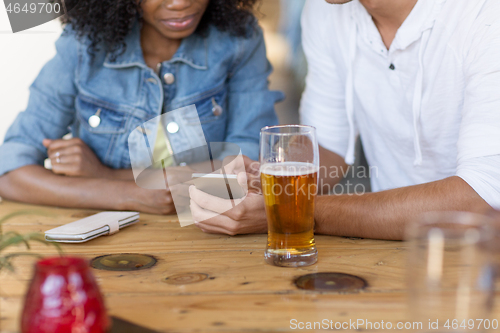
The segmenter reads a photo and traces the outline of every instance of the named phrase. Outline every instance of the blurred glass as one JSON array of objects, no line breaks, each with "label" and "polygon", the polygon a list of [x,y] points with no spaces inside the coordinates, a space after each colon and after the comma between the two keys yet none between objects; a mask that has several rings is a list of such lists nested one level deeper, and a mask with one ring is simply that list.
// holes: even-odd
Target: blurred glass
[{"label": "blurred glass", "polygon": [[87,261],[81,258],[63,257],[56,257],[39,260],[36,264],[34,275],[26,295],[21,321],[21,333],[106,333],[110,327],[110,321],[107,315],[103,299],[97,284]]},{"label": "blurred glass", "polygon": [[498,328],[498,319],[490,318],[494,296],[494,268],[492,258],[491,243],[493,237],[491,219],[486,216],[462,212],[436,212],[425,214],[408,228],[407,233],[409,244],[408,267],[409,304],[412,320],[422,322],[422,331],[437,332],[477,332],[490,331]]}]

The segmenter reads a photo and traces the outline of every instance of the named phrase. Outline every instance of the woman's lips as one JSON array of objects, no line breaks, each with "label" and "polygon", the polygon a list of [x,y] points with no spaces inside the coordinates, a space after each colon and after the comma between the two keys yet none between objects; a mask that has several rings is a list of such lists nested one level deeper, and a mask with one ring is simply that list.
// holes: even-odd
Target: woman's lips
[{"label": "woman's lips", "polygon": [[168,28],[172,30],[180,31],[188,29],[192,27],[195,22],[195,16],[197,15],[190,15],[185,17],[177,19],[169,19],[161,20],[162,24],[166,26]]}]

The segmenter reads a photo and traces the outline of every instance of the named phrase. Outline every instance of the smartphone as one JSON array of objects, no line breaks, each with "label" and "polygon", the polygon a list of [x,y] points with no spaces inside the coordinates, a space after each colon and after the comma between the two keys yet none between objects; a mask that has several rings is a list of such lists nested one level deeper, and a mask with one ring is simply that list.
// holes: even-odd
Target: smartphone
[{"label": "smartphone", "polygon": [[192,184],[198,189],[211,195],[219,197],[225,199],[242,199],[245,195],[245,191],[240,185],[237,180],[237,175],[229,174],[218,174],[212,173],[208,174],[198,173],[194,173],[190,182]]}]

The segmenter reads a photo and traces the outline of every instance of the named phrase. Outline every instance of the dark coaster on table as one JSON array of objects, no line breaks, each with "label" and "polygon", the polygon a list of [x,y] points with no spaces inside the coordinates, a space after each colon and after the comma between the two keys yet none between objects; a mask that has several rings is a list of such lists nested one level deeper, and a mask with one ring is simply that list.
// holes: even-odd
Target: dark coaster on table
[{"label": "dark coaster on table", "polygon": [[344,293],[358,292],[368,286],[367,282],[361,278],[353,275],[341,273],[335,273],[324,272],[320,273],[315,273],[301,276],[295,280],[296,286],[300,289],[313,291],[336,292]]},{"label": "dark coaster on table", "polygon": [[141,254],[112,254],[110,255],[105,255],[97,257],[91,260],[91,267],[101,270],[116,271],[134,271],[141,270],[153,267],[157,261],[153,256]]}]

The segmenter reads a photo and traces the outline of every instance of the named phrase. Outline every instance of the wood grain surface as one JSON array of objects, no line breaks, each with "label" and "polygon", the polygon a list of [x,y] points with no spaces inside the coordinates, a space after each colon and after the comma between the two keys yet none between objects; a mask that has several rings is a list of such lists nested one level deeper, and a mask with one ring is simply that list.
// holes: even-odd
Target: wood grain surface
[{"label": "wood grain surface", "polygon": [[[405,280],[407,247],[404,242],[396,242],[321,236],[316,237],[320,261],[315,265],[303,268],[281,268],[267,265],[263,258],[267,235],[249,235],[233,237],[205,234],[194,226],[181,228],[174,216],[158,216],[141,214],[140,222],[112,236],[104,236],[86,243],[62,246],[65,253],[91,259],[102,254],[129,253],[149,254],[158,259],[157,263],[153,268],[131,272],[113,272],[93,269],[106,301],[110,314],[142,326],[163,332],[274,332],[291,331],[290,320],[312,322],[327,319],[335,322],[361,319],[373,321],[396,322],[410,320]],[[34,258],[24,257],[15,260],[16,273],[0,272],[0,332],[18,332],[19,316],[24,294],[31,277]],[[26,205],[4,201],[0,206],[0,216],[17,211],[29,211],[37,213],[11,219],[3,225],[3,231],[40,232],[80,219],[96,212],[92,211],[51,208]],[[358,276],[367,281],[368,286],[363,292],[347,294],[306,291],[297,288],[293,281],[300,276],[317,272],[341,272]],[[44,255],[57,254],[53,249],[42,244],[35,244],[32,250]],[[493,314],[500,319],[498,306]]]}]

